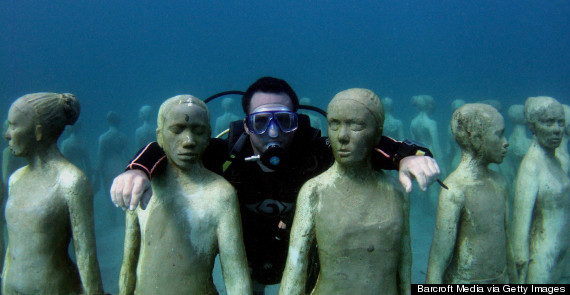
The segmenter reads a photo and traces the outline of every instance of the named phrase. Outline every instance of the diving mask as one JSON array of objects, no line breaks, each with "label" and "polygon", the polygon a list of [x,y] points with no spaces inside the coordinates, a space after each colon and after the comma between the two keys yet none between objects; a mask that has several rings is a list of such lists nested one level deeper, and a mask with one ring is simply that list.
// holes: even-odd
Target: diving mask
[{"label": "diving mask", "polygon": [[276,124],[280,128],[282,132],[287,133],[295,131],[298,127],[298,115],[286,108],[281,108],[283,109],[275,110],[261,111],[252,113],[247,116],[247,126],[250,131],[256,134],[261,134],[265,133],[271,124]]}]

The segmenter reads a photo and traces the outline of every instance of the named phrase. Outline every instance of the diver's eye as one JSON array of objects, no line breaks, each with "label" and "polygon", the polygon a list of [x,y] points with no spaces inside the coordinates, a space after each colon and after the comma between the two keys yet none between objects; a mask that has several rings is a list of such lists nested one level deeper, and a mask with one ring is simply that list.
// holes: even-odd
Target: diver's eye
[{"label": "diver's eye", "polygon": [[271,116],[271,114],[267,113],[263,114],[263,113],[259,114],[256,114],[253,118],[252,126],[254,129],[255,130],[265,130],[270,120]]}]

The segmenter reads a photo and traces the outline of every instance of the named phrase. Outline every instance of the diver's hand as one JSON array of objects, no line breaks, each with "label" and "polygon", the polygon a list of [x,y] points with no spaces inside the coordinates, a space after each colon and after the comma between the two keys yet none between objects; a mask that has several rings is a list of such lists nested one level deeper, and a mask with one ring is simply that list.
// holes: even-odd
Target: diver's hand
[{"label": "diver's hand", "polygon": [[115,206],[131,210],[135,210],[139,203],[144,210],[152,195],[152,191],[149,179],[145,173],[135,169],[133,170],[129,170],[117,176],[113,181],[110,192],[112,200]]},{"label": "diver's hand", "polygon": [[400,161],[399,172],[399,181],[409,194],[412,190],[412,183],[413,179],[416,179],[421,190],[426,191],[429,185],[435,181],[440,174],[440,170],[438,164],[433,158],[426,156],[407,156]]}]

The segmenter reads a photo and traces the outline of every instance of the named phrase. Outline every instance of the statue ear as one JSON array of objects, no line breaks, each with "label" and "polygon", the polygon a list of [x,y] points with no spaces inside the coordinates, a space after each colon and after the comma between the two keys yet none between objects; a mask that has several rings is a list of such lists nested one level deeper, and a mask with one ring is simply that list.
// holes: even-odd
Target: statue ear
[{"label": "statue ear", "polygon": [[479,151],[481,148],[483,144],[483,140],[481,134],[477,132],[473,133],[472,133],[470,137],[471,144],[473,148],[474,151]]},{"label": "statue ear", "polygon": [[43,136],[43,126],[39,124],[36,124],[35,129],[35,133],[36,141],[38,142],[42,140]]},{"label": "statue ear", "polygon": [[161,131],[158,127],[156,130],[156,134],[157,142],[162,149],[163,147],[163,140]]}]

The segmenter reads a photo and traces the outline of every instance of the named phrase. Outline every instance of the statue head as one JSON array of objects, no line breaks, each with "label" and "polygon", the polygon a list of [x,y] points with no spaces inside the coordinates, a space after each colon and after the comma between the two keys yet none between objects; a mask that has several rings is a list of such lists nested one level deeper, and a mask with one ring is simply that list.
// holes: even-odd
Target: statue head
[{"label": "statue head", "polygon": [[234,99],[230,97],[227,97],[223,99],[221,104],[224,112],[230,112],[233,110],[234,106]]},{"label": "statue head", "polygon": [[139,110],[139,119],[143,121],[144,122],[148,122],[151,120],[152,116],[152,107],[148,105],[143,105]]},{"label": "statue head", "polygon": [[542,97],[530,97],[526,100],[524,112],[528,127],[535,136],[539,144],[544,148],[553,150],[561,144],[566,123],[563,106],[556,100],[550,97],[540,96]]},{"label": "statue head", "polygon": [[454,111],[458,109],[460,107],[466,104],[465,100],[461,99],[456,99],[452,101],[451,105],[452,111]]},{"label": "statue head", "polygon": [[388,97],[385,97],[381,99],[381,102],[385,110],[385,112],[391,112],[393,108],[393,102],[392,98]]},{"label": "statue head", "polygon": [[113,127],[118,128],[119,125],[121,120],[119,116],[116,112],[112,111],[110,111],[107,113],[106,120],[109,126]]},{"label": "statue head", "polygon": [[486,99],[488,100],[483,100],[479,102],[485,104],[486,104],[491,106],[495,108],[497,111],[502,112],[503,110],[502,104],[499,100],[491,99]]},{"label": "statue head", "polygon": [[505,130],[504,120],[502,116],[496,109],[489,105],[478,103],[467,104],[459,108],[452,114],[451,127],[453,135],[463,152],[470,153],[473,157],[482,161],[486,164],[491,163],[501,163],[506,155],[508,144],[504,134]]},{"label": "statue head", "polygon": [[385,117],[384,110],[381,101],[375,93],[367,89],[353,88],[337,93],[329,104],[327,110],[328,132],[335,160],[341,165],[352,165],[369,161],[374,146],[379,143],[382,134],[382,130]]},{"label": "statue head", "polygon": [[180,95],[167,99],[160,107],[157,122],[157,128],[156,132],[158,144],[162,147],[170,163],[174,166],[180,169],[189,169],[192,165],[200,163],[202,155],[209,143],[211,132],[209,112],[204,102],[194,96],[188,95]]},{"label": "statue head", "polygon": [[516,104],[509,107],[508,112],[509,119],[515,124],[526,124],[526,121],[524,113],[524,105],[518,104]]},{"label": "statue head", "polygon": [[435,102],[432,96],[428,95],[416,95],[418,96],[413,96],[411,100],[412,104],[421,111],[427,112],[430,113],[434,110],[435,104]]},{"label": "statue head", "polygon": [[25,95],[19,98],[11,105],[8,116],[9,127],[6,132],[5,136],[8,141],[12,152],[15,156],[27,156],[33,154],[36,150],[55,143],[63,131],[66,125],[71,125],[75,123],[80,113],[80,108],[78,100],[73,94],[45,93],[34,93]]}]

